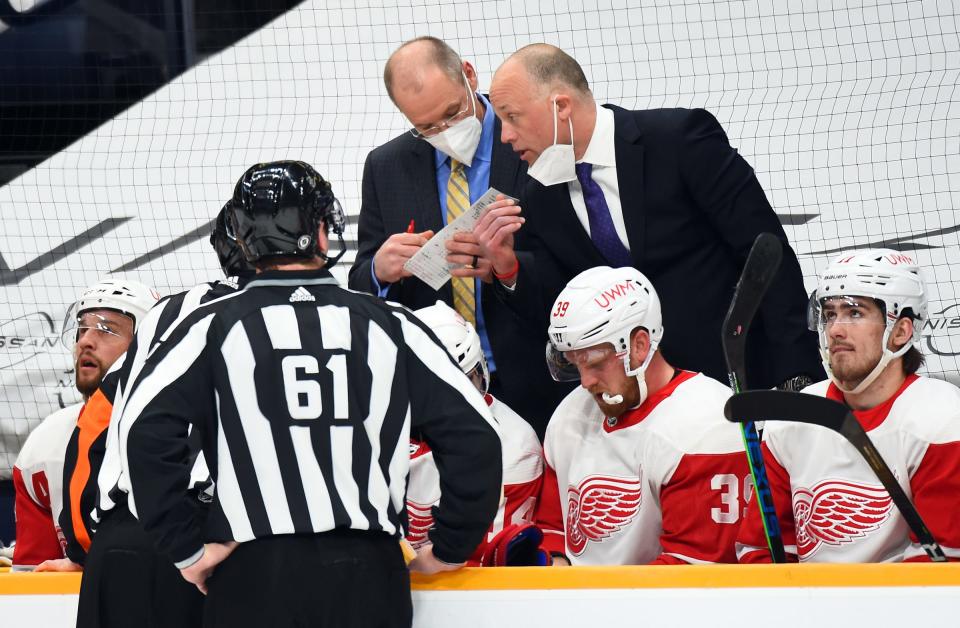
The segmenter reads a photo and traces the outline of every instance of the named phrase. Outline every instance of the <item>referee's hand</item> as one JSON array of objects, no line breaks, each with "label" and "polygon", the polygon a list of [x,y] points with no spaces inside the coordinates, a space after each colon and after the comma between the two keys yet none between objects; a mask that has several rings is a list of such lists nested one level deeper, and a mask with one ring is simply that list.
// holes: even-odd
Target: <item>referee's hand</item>
[{"label": "referee's hand", "polygon": [[447,563],[440,560],[434,556],[432,549],[432,544],[428,544],[419,549],[415,558],[410,562],[409,567],[410,571],[417,572],[429,575],[444,571],[452,571],[463,567],[466,563]]},{"label": "referee's hand", "polygon": [[200,559],[188,567],[181,569],[181,575],[189,582],[196,585],[205,596],[207,592],[206,581],[212,574],[217,565],[224,561],[239,544],[234,541],[226,543],[209,543],[204,545],[204,552]]},{"label": "referee's hand", "polygon": [[63,558],[57,559],[46,560],[39,564],[34,570],[36,572],[69,572],[82,571],[83,567],[68,558]]}]

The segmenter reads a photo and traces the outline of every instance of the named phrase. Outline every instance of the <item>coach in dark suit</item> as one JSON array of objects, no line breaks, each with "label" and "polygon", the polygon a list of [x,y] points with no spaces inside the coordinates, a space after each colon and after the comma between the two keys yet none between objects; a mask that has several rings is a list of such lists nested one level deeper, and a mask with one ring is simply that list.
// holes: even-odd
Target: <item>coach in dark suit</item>
[{"label": "coach in dark suit", "polygon": [[[403,44],[387,61],[384,76],[387,92],[414,128],[370,152],[364,170],[358,231],[359,251],[349,274],[349,287],[374,294],[412,308],[428,307],[441,298],[477,327],[492,374],[491,393],[507,403],[543,436],[546,422],[565,391],[550,379],[544,360],[545,333],[535,337],[521,325],[519,317],[494,296],[492,267],[472,242],[450,242],[451,261],[467,262],[467,268],[455,270],[456,277],[438,292],[403,269],[403,265],[435,233],[491,187],[515,196],[526,179],[524,164],[508,146],[499,142],[500,124],[485,96],[478,94],[476,70],[439,39],[424,36]],[[518,252],[524,246],[518,238]]]},{"label": "coach in dark suit", "polygon": [[[482,250],[496,268],[519,267],[516,277],[498,282],[498,294],[519,313],[528,316],[536,329],[546,327],[549,307],[568,279],[594,265],[635,266],[650,278],[660,296],[666,330],[663,351],[672,364],[726,381],[726,368],[720,341],[722,323],[748,252],[757,234],[766,231],[777,235],[784,244],[783,263],[761,307],[748,338],[748,382],[750,387],[797,386],[822,376],[816,336],[805,327],[806,298],[799,263],[750,165],[732,148],[716,119],[704,110],[671,109],[631,111],[610,105],[597,106],[580,65],[562,50],[542,43],[520,49],[497,70],[491,86],[491,101],[503,124],[501,140],[511,145],[529,165],[530,182],[522,192],[522,215],[515,206],[494,210],[476,226]],[[534,254],[533,264],[514,258],[507,240],[497,238],[498,231],[514,228],[525,220],[520,229]]]}]

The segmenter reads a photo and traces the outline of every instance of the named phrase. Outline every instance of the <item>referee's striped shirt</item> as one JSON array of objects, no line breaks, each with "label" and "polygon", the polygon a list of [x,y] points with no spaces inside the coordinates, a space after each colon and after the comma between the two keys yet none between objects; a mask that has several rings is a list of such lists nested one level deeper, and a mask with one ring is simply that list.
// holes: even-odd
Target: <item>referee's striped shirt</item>
[{"label": "referee's striped shirt", "polygon": [[[405,496],[411,426],[417,428],[431,447],[441,471],[442,502],[434,511],[435,528],[430,533],[436,557],[445,562],[464,562],[480,541],[498,509],[501,479],[501,454],[498,433],[482,397],[424,324],[408,310],[368,295],[342,290],[327,270],[311,271],[273,271],[260,274],[241,291],[199,307],[153,350],[126,394],[119,437],[126,445],[122,462],[132,485],[129,499],[143,525],[180,568],[200,558],[204,541],[247,541],[268,536],[349,528],[401,535],[406,524]],[[185,463],[190,422],[202,433],[203,449],[217,486],[205,527],[186,496],[189,468]]]},{"label": "referee's striped shirt", "polygon": [[[238,287],[235,277],[224,280],[202,283],[188,290],[163,299],[155,305],[138,325],[136,334],[127,351],[123,360],[107,377],[117,380],[112,386],[112,413],[106,439],[106,450],[97,480],[98,488],[96,508],[91,515],[94,521],[99,523],[105,514],[124,501],[130,489],[129,480],[123,472],[121,460],[121,444],[118,437],[120,431],[119,424],[124,404],[124,389],[128,383],[137,377],[152,349],[184,319],[200,305],[235,292]],[[190,486],[199,489],[208,488],[210,475],[197,440],[191,449],[190,458],[195,460],[192,468]]]}]

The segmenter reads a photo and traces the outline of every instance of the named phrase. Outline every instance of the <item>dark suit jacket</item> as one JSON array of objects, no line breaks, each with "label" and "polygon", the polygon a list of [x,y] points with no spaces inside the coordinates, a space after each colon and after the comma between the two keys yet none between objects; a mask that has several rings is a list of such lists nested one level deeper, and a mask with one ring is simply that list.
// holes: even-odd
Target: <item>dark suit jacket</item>
[{"label": "dark suit jacket", "polygon": [[[742,268],[755,237],[763,231],[774,233],[784,244],[783,262],[747,337],[747,382],[751,388],[772,387],[797,374],[809,374],[815,381],[823,376],[815,334],[806,330],[806,297],[798,260],[750,165],[731,147],[719,122],[705,110],[670,109],[631,111],[608,105],[615,117],[615,144],[619,190],[633,264],[653,282],[662,303],[664,322],[663,354],[674,366],[702,372],[726,383],[727,371],[720,341],[723,321]],[[551,305],[568,280],[587,268],[607,264],[574,213],[566,184],[546,187],[531,179],[522,192],[527,242],[534,254],[534,264],[522,265],[515,292],[508,292],[498,285],[496,293],[520,315],[527,317],[536,329],[546,329]]]},{"label": "dark suit jacket", "polygon": [[[356,260],[349,273],[349,288],[375,294],[371,274],[371,265],[374,255],[389,235],[406,231],[411,219],[415,220],[417,232],[430,229],[438,232],[443,227],[432,146],[406,133],[371,151],[365,163],[362,186],[362,202],[358,227],[358,251]],[[496,365],[502,400],[528,421],[542,438],[547,421],[568,387],[560,387],[549,376],[544,357],[546,338],[545,332],[533,336],[516,314],[495,296],[492,285],[482,283],[481,303],[488,336]],[[525,167],[509,146],[500,143],[500,122],[496,119],[489,185],[507,194],[517,196],[522,183],[526,181]],[[390,286],[387,298],[414,309],[431,305],[440,299],[452,306],[452,289],[449,282],[438,292],[413,276]],[[525,257],[523,239],[522,235],[515,241],[521,257]]]}]

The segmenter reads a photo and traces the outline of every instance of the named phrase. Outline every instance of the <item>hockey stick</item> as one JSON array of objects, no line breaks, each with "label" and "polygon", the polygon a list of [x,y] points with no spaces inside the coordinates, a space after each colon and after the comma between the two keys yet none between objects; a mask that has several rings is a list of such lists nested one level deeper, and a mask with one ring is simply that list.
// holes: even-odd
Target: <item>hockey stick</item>
[{"label": "hockey stick", "polygon": [[946,556],[877,449],[858,421],[846,406],[831,399],[797,392],[758,390],[735,395],[727,401],[724,411],[728,420],[736,422],[762,420],[792,421],[825,427],[841,434],[855,447],[879,479],[931,560],[935,562],[946,562]]},{"label": "hockey stick", "polygon": [[[761,233],[755,240],[743,269],[727,314],[723,323],[722,342],[731,389],[735,395],[746,388],[745,358],[747,333],[758,308],[779,267],[782,257],[782,245],[777,237],[769,233]],[[773,562],[783,564],[786,560],[780,528],[761,451],[760,440],[754,421],[740,422],[745,450],[753,480],[766,538]]]}]

